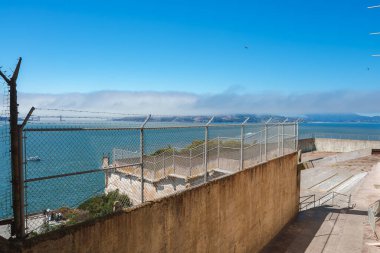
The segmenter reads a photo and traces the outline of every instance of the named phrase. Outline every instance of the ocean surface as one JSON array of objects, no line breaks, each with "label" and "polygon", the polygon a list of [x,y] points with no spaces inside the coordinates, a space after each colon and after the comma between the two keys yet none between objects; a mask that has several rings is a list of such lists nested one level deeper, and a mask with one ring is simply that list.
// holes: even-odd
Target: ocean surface
[{"label": "ocean surface", "polygon": [[[28,180],[68,173],[99,169],[102,162],[102,157],[108,155],[112,158],[112,149],[117,148],[139,152],[140,138],[140,131],[132,129],[114,130],[93,130],[79,131],[74,129],[70,131],[25,131],[24,158],[39,156],[40,161],[27,161],[25,165],[25,179]],[[96,172],[66,177],[27,182],[25,192],[26,204],[26,213],[32,213],[39,212],[46,208],[55,209],[64,206],[74,207],[93,195],[103,193],[105,184],[103,172]],[[299,138],[319,137],[380,140],[380,124],[350,123],[310,123],[306,124],[300,124],[299,131]],[[205,136],[204,127],[197,128],[165,129],[150,129],[144,130],[144,144],[145,153],[149,154],[158,149],[170,146],[181,148],[187,146],[194,140],[203,140]],[[9,142],[6,141],[8,129],[5,125],[0,125],[0,132],[2,136],[0,147],[1,156],[0,165],[0,218],[12,217],[11,200],[11,186],[10,181],[11,177],[9,155]],[[222,137],[239,138],[241,127],[211,127],[209,131],[209,138]],[[255,133],[261,130],[258,126],[248,126],[244,132],[256,140],[264,136]],[[295,127],[291,126],[285,129],[285,134],[293,134]],[[267,134],[272,135],[277,134],[277,129],[272,129]],[[33,130],[33,126],[26,128]],[[50,126],[38,126],[44,128]]]},{"label": "ocean surface", "polygon": [[332,138],[350,139],[367,140],[380,140],[380,123],[310,123],[300,124],[299,131],[299,138],[319,137]]}]

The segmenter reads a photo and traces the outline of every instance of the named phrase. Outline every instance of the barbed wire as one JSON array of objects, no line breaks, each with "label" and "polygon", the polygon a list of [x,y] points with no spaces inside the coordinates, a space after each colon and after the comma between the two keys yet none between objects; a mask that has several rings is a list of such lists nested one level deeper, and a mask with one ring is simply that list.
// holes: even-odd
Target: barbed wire
[{"label": "barbed wire", "polygon": [[144,114],[134,114],[124,113],[106,112],[84,110],[70,109],[51,108],[45,108],[37,107],[34,109],[44,111],[50,111],[67,112],[73,112],[82,113],[99,114],[105,114],[116,115],[133,116],[141,116]]}]

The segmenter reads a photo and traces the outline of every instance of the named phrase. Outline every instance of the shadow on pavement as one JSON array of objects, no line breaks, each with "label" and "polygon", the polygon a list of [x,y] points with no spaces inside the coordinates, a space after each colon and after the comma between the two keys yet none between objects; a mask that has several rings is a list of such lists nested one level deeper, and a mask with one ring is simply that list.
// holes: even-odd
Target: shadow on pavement
[{"label": "shadow on pavement", "polygon": [[[300,212],[294,221],[287,225],[260,253],[279,253],[284,252],[301,253],[305,252],[308,247],[315,237],[323,223],[327,220],[334,221],[334,224],[338,218],[339,214],[346,213],[357,215],[367,215],[367,211],[351,210],[346,208],[344,209],[336,209],[329,206],[322,206]],[[335,221],[332,215],[335,214]],[[331,235],[323,235],[327,237]]]}]

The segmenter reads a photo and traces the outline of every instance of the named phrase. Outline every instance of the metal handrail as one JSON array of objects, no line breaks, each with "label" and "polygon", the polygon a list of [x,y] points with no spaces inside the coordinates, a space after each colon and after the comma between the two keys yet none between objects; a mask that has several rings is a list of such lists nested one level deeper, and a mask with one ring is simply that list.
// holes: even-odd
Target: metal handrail
[{"label": "metal handrail", "polygon": [[[351,206],[351,194],[345,194],[333,191],[326,194],[319,198],[320,199],[315,200],[315,195],[314,195],[300,196],[300,200],[302,198],[306,198],[305,200],[300,202],[299,204],[300,206],[300,210],[305,209],[306,211],[309,207],[309,206],[313,205],[313,207],[320,206],[321,206],[331,200],[332,200],[332,205],[334,205],[334,200],[336,197],[337,196],[341,196],[348,197],[348,201],[347,203],[349,209]],[[308,202],[304,201],[309,199],[313,196],[314,196],[314,201]],[[330,195],[332,195],[332,197],[327,199],[328,200],[322,200],[325,198],[329,196]],[[304,203],[306,203],[305,207],[301,205]],[[321,204],[321,200],[323,201]]]}]

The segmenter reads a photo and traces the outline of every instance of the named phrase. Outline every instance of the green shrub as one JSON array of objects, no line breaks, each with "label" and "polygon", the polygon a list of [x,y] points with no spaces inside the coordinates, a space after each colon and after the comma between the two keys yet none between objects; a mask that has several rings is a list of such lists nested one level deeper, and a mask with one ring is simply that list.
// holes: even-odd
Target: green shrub
[{"label": "green shrub", "polygon": [[159,155],[163,153],[168,152],[170,154],[171,154],[175,151],[174,148],[170,145],[169,145],[165,148],[159,149],[155,151],[155,152],[150,155],[154,156]]},{"label": "green shrub", "polygon": [[95,217],[104,215],[113,212],[114,203],[118,201],[120,202],[122,207],[124,208],[132,206],[132,203],[128,196],[124,194],[120,194],[118,189],[107,194],[105,194],[99,195],[91,198],[79,205],[78,209],[82,210],[87,211],[91,217]]}]

